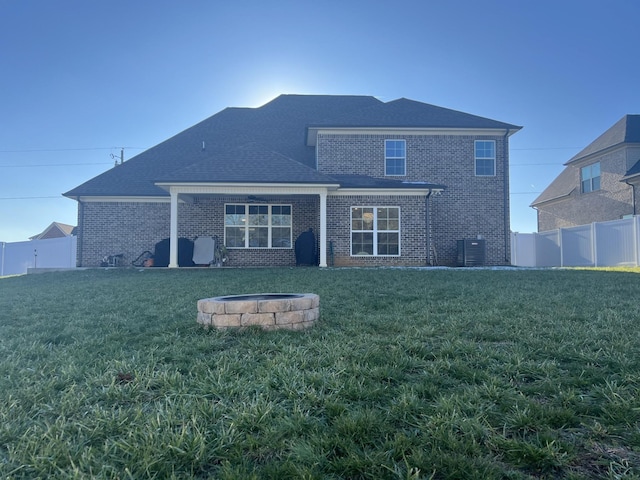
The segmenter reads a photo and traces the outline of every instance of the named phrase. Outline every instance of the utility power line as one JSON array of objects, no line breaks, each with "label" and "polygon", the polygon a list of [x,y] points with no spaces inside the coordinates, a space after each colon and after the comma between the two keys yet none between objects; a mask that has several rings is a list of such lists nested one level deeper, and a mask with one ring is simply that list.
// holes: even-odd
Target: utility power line
[{"label": "utility power line", "polygon": [[0,150],[0,153],[22,153],[45,152],[54,152],[77,151],[88,151],[109,150],[113,150],[122,148],[132,150],[146,150],[146,147],[87,147],[85,148],[39,148],[18,149],[8,150]]},{"label": "utility power line", "polygon": [[18,168],[41,167],[51,167],[74,166],[97,165],[112,165],[112,162],[101,162],[99,163],[75,163],[53,164],[19,164],[21,165],[16,164],[0,165],[0,168]]},{"label": "utility power line", "polygon": [[513,151],[517,150],[518,151],[527,151],[548,150],[571,150],[583,148],[584,147],[530,147],[528,148],[510,148],[509,150]]},{"label": "utility power line", "polygon": [[510,163],[510,166],[535,166],[548,165],[561,166],[564,164],[556,162],[551,163]]},{"label": "utility power line", "polygon": [[[67,163],[45,164],[8,164],[4,165],[0,164],[0,168],[18,168],[41,167],[52,167],[75,166],[100,165],[112,165],[112,162],[85,162],[81,163]],[[562,166],[562,163],[554,163],[515,163],[510,163],[510,167],[531,166],[543,166],[547,165],[558,166]]]},{"label": "utility power line", "polygon": [[61,195],[57,195],[55,196],[40,196],[20,197],[0,197],[0,200],[19,200],[38,199],[47,199],[58,198],[62,199],[63,198],[67,199]]}]

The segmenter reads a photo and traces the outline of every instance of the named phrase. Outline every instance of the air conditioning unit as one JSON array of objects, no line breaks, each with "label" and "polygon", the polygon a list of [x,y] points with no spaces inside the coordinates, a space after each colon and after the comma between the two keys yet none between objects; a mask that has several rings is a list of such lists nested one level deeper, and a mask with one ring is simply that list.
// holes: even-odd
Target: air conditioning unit
[{"label": "air conditioning unit", "polygon": [[485,265],[486,249],[485,239],[464,239],[457,241],[457,266],[481,266]]}]

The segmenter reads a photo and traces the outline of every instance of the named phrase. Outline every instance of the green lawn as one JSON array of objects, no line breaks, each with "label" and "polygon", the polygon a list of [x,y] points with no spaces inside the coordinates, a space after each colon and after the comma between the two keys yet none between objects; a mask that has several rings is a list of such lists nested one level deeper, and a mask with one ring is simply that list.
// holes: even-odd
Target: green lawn
[{"label": "green lawn", "polygon": [[[93,478],[340,479],[640,478],[640,270],[616,271],[569,270],[239,269],[168,270],[110,269],[41,274],[0,279],[0,478]],[[196,300],[218,295],[268,292],[308,292],[320,294],[321,320],[305,332],[222,331],[206,330],[196,323]]]}]

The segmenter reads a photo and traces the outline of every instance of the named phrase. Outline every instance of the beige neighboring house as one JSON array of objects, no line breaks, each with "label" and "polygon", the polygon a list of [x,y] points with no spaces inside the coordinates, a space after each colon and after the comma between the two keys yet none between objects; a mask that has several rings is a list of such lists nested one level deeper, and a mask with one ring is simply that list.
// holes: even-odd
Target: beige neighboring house
[{"label": "beige neighboring house", "polygon": [[68,237],[76,234],[76,227],[74,226],[57,222],[53,222],[42,232],[40,234],[30,237],[29,240],[42,240],[56,238]]},{"label": "beige neighboring house", "polygon": [[626,115],[585,148],[567,162],[564,169],[531,205],[537,212],[538,228],[539,232],[619,219],[638,214],[640,205],[640,115]]}]

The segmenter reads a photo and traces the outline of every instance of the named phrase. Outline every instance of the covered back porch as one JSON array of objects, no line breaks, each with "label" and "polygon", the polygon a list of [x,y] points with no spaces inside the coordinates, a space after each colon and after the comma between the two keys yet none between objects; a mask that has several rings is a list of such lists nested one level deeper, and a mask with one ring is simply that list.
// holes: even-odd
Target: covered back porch
[{"label": "covered back porch", "polygon": [[295,265],[295,240],[303,232],[313,229],[317,242],[317,258],[320,267],[327,267],[327,196],[329,191],[337,189],[338,185],[325,185],[205,184],[197,185],[165,185],[170,195],[170,235],[169,268],[178,268],[178,239],[183,236],[194,238],[201,236],[214,236],[223,241],[229,251],[230,265],[247,266],[278,266]]}]

